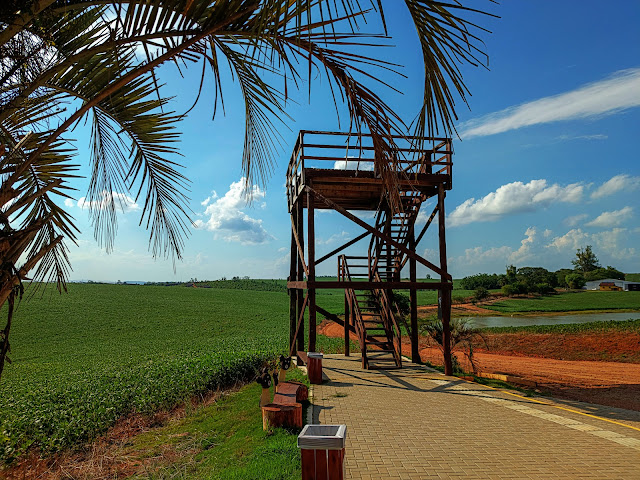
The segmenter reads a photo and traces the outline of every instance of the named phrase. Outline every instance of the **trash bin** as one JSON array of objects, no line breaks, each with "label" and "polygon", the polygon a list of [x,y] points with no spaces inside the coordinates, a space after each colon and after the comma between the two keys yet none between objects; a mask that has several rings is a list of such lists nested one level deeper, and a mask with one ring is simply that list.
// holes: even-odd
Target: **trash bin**
[{"label": "trash bin", "polygon": [[346,432],[346,425],[318,425],[308,424],[303,429],[298,437],[298,446],[301,450],[302,472],[302,480],[343,480],[345,476],[345,467],[344,463]]},{"label": "trash bin", "polygon": [[322,384],[322,364],[323,354],[316,352],[307,352],[307,373],[309,380],[311,384]]}]

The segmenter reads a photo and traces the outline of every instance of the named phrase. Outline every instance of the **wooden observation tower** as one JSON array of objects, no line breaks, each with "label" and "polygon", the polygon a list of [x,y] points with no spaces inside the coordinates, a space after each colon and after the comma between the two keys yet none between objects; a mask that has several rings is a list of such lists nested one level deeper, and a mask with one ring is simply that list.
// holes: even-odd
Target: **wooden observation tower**
[{"label": "wooden observation tower", "polygon": [[[374,149],[370,135],[333,132],[300,131],[288,167],[286,184],[289,210],[291,217],[291,261],[288,285],[290,300],[290,351],[305,359],[304,352],[316,350],[316,321],[318,313],[344,327],[345,354],[349,356],[349,334],[353,331],[357,336],[362,354],[362,368],[396,368],[402,366],[401,335],[394,290],[408,290],[410,295],[410,321],[404,325],[411,339],[412,360],[418,362],[417,289],[439,290],[439,305],[445,333],[445,346],[449,345],[448,337],[451,306],[452,277],[447,271],[444,203],[446,192],[452,185],[452,151],[451,138],[394,137],[397,148],[394,152],[401,208],[391,209],[381,176],[374,170]],[[315,212],[318,208],[334,210],[362,228],[363,233],[321,257],[316,257]],[[344,319],[328,311],[316,303],[317,289],[344,289]],[[417,247],[436,217],[439,252],[439,265],[432,263],[416,253]],[[337,256],[337,280],[316,279],[316,267],[321,263]],[[437,200],[424,225],[416,222],[422,204],[432,197]],[[439,281],[417,281],[416,272],[418,262],[435,273]],[[343,250],[362,241],[362,255],[346,256]],[[351,211],[375,211],[374,221],[370,224]],[[308,343],[305,349],[305,312],[308,312]],[[402,280],[401,272],[408,262],[408,280]],[[450,352],[445,351],[445,359],[450,358]],[[307,209],[305,235],[305,209]]]}]

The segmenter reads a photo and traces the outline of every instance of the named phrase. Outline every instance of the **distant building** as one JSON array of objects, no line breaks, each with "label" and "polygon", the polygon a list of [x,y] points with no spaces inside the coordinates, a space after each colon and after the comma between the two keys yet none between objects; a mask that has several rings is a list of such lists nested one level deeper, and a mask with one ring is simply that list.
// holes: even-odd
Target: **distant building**
[{"label": "distant building", "polygon": [[599,279],[601,280],[588,281],[582,289],[590,290],[613,291],[640,291],[640,282],[633,282],[615,279]]}]

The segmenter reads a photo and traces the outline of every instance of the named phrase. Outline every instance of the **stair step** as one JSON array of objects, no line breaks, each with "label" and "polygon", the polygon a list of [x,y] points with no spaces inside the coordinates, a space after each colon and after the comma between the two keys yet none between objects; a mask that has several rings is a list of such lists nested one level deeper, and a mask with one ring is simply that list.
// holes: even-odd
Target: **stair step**
[{"label": "stair step", "polygon": [[375,344],[391,344],[391,342],[386,335],[387,334],[374,334],[372,335],[367,335],[366,339],[364,340],[368,343]]},{"label": "stair step", "polygon": [[394,352],[390,344],[389,346],[389,342],[373,342],[366,340],[366,345],[371,346],[377,347],[380,349],[376,351],[387,352]]}]

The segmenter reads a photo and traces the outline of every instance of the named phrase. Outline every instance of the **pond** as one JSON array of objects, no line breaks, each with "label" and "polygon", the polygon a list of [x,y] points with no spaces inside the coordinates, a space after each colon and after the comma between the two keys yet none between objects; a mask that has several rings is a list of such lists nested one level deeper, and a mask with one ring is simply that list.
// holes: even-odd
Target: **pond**
[{"label": "pond", "polygon": [[574,323],[584,323],[598,321],[640,319],[640,312],[628,312],[624,313],[597,313],[575,314],[567,314],[536,316],[491,316],[471,317],[474,325],[478,327],[495,327],[518,326],[541,325],[569,324]]}]

